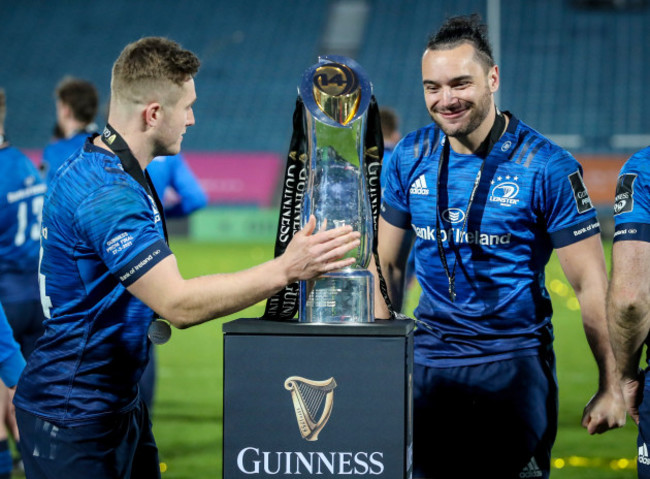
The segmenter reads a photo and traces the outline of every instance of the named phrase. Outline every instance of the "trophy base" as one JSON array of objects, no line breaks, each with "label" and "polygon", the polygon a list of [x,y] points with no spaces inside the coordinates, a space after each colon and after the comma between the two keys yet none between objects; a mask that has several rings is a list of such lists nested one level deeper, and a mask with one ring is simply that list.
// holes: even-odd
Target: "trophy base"
[{"label": "trophy base", "polygon": [[367,323],[374,322],[374,277],[368,270],[349,270],[333,273],[325,274],[314,280],[300,282],[300,304],[299,321],[303,323]]}]

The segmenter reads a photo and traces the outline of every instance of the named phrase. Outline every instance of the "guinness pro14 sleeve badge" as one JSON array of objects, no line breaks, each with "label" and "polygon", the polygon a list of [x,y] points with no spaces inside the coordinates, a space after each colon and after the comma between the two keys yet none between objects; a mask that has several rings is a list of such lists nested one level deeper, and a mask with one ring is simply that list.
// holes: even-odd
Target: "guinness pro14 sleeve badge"
[{"label": "guinness pro14 sleeve badge", "polygon": [[614,215],[632,211],[634,202],[633,199],[634,187],[634,183],[637,177],[637,174],[622,174],[618,179],[616,189],[614,208]]}]

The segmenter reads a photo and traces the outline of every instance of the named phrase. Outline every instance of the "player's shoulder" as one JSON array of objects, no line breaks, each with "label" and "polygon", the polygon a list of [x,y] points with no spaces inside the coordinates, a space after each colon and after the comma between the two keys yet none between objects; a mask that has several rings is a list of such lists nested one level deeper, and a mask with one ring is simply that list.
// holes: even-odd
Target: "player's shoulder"
[{"label": "player's shoulder", "polygon": [[509,125],[508,131],[512,134],[512,149],[509,156],[516,162],[524,165],[529,168],[546,172],[556,169],[565,170],[575,170],[579,165],[577,161],[570,152],[526,123],[513,116],[511,120],[512,129]]},{"label": "player's shoulder", "polygon": [[634,173],[641,174],[645,175],[650,174],[650,146],[633,153],[625,162],[621,170],[621,174],[628,173]]},{"label": "player's shoulder", "polygon": [[28,165],[33,166],[33,164],[29,158],[19,149],[12,146],[8,146],[8,147],[0,149],[0,157],[2,157],[2,162],[0,162],[0,167],[4,168],[8,170],[15,169],[17,165]]},{"label": "player's shoulder", "polygon": [[38,184],[43,182],[43,181],[34,163],[21,151],[17,148],[11,146],[0,150],[0,183],[13,183],[27,181],[31,184]]},{"label": "player's shoulder", "polygon": [[86,133],[79,133],[67,138],[56,139],[50,142],[44,149],[44,155],[48,154],[59,154],[68,152],[70,155],[75,150],[83,146],[89,135]]},{"label": "player's shoulder", "polygon": [[57,172],[54,180],[50,186],[53,194],[64,194],[68,196],[75,195],[77,201],[97,193],[106,194],[105,190],[116,190],[115,194],[120,194],[121,187],[137,191],[138,186],[136,181],[124,171],[123,167],[118,157],[109,151],[94,145],[91,141],[86,141],[81,149],[62,166]]},{"label": "player's shoulder", "polygon": [[443,135],[440,129],[435,123],[432,123],[406,134],[395,147],[395,152],[402,158],[406,160],[410,159],[414,161],[430,155],[435,151],[440,144]]}]

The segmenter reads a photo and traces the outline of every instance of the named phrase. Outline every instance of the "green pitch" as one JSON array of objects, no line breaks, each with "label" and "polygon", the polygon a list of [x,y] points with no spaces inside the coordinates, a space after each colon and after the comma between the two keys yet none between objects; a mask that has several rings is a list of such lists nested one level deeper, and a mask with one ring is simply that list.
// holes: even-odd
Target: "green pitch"
[{"label": "green pitch", "polygon": [[[154,416],[154,431],[159,445],[164,479],[204,479],[221,477],[222,417],[222,344],[221,327],[223,319],[182,331],[174,330],[171,341],[157,348],[158,362],[158,380]],[[554,466],[552,478],[635,478],[636,428],[629,420],[625,428],[597,436],[590,436],[580,425],[582,410],[597,388],[597,376],[595,364],[584,336],[576,300],[561,271],[555,256],[547,268],[547,283],[553,299],[558,378],[560,385],[560,407],[559,430],[553,453]],[[177,257],[181,271],[186,278],[218,272],[231,272],[248,267],[272,258],[272,244],[212,244],[173,239],[171,246]],[[224,321],[241,317],[259,317],[263,312],[265,304],[261,303]],[[417,302],[418,290],[412,290],[409,296],[408,307],[411,311]]]}]

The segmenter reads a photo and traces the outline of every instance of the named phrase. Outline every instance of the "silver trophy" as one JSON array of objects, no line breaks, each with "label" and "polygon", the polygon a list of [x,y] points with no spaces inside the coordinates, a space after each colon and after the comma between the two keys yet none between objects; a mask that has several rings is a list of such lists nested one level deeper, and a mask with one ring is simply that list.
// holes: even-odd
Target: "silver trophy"
[{"label": "silver trophy", "polygon": [[361,66],[349,58],[338,56],[319,57],[319,62],[305,71],[298,91],[304,104],[308,145],[307,179],[301,212],[301,227],[305,225],[312,214],[317,218],[317,230],[347,225],[361,233],[361,245],[346,256],[355,258],[355,264],[340,271],[323,275],[314,280],[300,282],[300,298],[299,321],[309,323],[365,323],[374,321],[373,307],[374,303],[373,275],[367,269],[372,256],[373,222],[364,169],[364,141],[367,113],[372,93],[372,86]]}]

